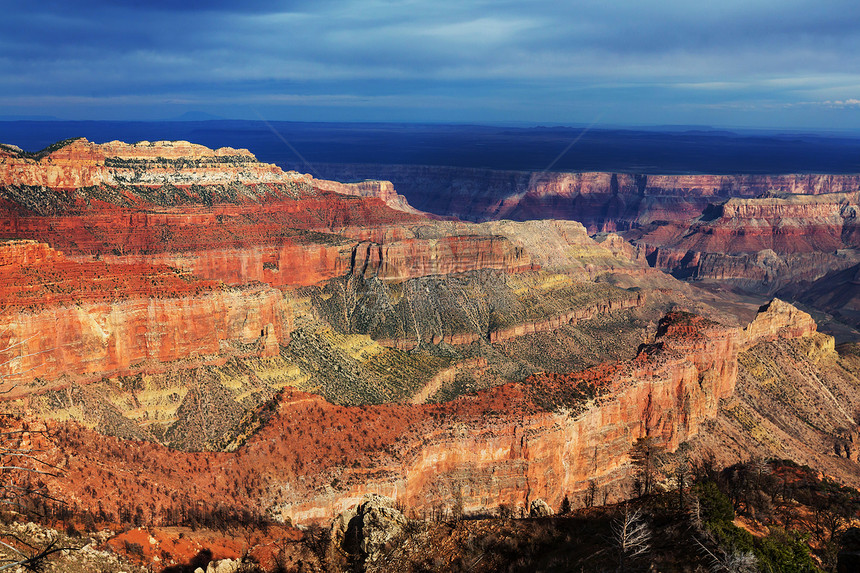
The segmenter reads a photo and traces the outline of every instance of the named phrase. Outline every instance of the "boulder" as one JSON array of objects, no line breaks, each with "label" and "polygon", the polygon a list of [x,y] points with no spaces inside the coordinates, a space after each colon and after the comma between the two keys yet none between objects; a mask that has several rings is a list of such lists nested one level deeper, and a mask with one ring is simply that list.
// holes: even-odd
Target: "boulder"
[{"label": "boulder", "polygon": [[206,570],[206,573],[235,573],[239,570],[240,564],[240,560],[224,559],[222,560],[210,562]]},{"label": "boulder", "polygon": [[368,561],[373,561],[380,557],[389,545],[403,535],[408,520],[395,506],[395,502],[390,498],[376,494],[366,494],[356,508],[347,510],[336,517],[332,522],[331,531],[332,544],[339,547],[347,553],[359,556]]},{"label": "boulder", "polygon": [[540,517],[548,517],[553,515],[553,510],[546,502],[539,498],[538,498],[531,501],[529,511],[529,517],[533,518]]}]

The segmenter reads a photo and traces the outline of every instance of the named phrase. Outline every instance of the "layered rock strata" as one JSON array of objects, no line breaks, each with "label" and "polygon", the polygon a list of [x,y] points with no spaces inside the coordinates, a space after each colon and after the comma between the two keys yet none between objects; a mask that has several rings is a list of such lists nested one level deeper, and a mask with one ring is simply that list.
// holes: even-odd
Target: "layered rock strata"
[{"label": "layered rock strata", "polygon": [[[281,287],[305,286],[353,273],[399,281],[415,277],[492,269],[516,272],[538,268],[524,251],[500,236],[472,233],[437,234],[428,240],[407,232],[386,236],[371,230],[380,226],[434,224],[407,205],[388,182],[337,183],[319,180],[258,162],[249,151],[226,148],[213,150],[186,142],[91,143],[81,139],[62,142],[37,154],[28,154],[8,146],[0,148],[0,209],[7,215],[0,220],[0,237],[37,239],[82,260],[94,257],[121,263],[167,264],[202,277],[240,285],[258,281]],[[363,228],[378,240],[354,236],[351,241],[335,233]]]},{"label": "layered rock strata", "polygon": [[0,144],[0,185],[73,190],[103,187],[121,188],[128,187],[144,189],[168,185],[184,188],[241,185],[264,186],[261,192],[278,193],[272,186],[284,186],[295,194],[317,189],[370,198],[378,198],[391,208],[416,212],[394,189],[390,182],[379,181],[354,184],[346,184],[317,180],[293,171],[285,172],[275,165],[260,162],[246,149],[221,148],[215,150],[184,141],[146,141],[130,144],[117,141],[101,144],[96,144],[80,138],[60,142],[38,153],[26,153],[13,146]]},{"label": "layered rock strata", "polygon": [[192,357],[205,357],[224,361],[231,344],[252,345],[246,352],[270,355],[289,341],[292,316],[281,292],[263,285],[229,288],[215,282],[198,279],[165,266],[125,265],[72,261],[46,245],[28,241],[0,242],[0,335],[2,342],[0,353],[0,378],[9,383],[28,381],[37,378],[56,381],[61,375],[88,376],[128,372],[146,361],[169,362]]},{"label": "layered rock strata", "polygon": [[718,281],[751,289],[773,292],[786,285],[803,281],[813,281],[831,271],[843,269],[860,261],[857,218],[860,194],[853,192],[811,196],[787,195],[753,199],[731,199],[722,204],[712,205],[688,228],[678,227],[673,235],[666,236],[666,229],[642,230],[634,239],[648,254],[648,258],[655,266],[671,271],[679,276]]},{"label": "layered rock strata", "polygon": [[775,175],[646,175],[600,172],[573,173],[504,171],[432,166],[387,165],[317,165],[325,176],[342,180],[371,179],[383,178],[390,181],[416,208],[432,213],[474,221],[498,219],[569,219],[582,222],[591,233],[602,231],[622,231],[658,221],[685,222],[698,217],[708,204],[733,197],[755,197],[772,192],[810,195],[828,193],[854,192],[860,189],[860,175],[797,174]]},{"label": "layered rock strata", "polygon": [[[629,450],[638,438],[650,437],[670,450],[697,433],[704,422],[716,416],[720,400],[734,392],[739,347],[763,336],[795,336],[806,331],[804,318],[775,303],[762,311],[764,315],[746,335],[691,314],[673,313],[661,322],[655,342],[642,348],[634,360],[598,367],[573,375],[538,375],[522,383],[509,384],[442,404],[341,407],[315,396],[286,390],[260,430],[233,454],[214,453],[203,455],[172,452],[145,443],[123,448],[111,438],[88,446],[83,430],[71,428],[52,434],[67,477],[52,483],[85,508],[101,501],[106,511],[116,511],[123,495],[145,500],[142,511],[160,515],[177,495],[190,501],[231,500],[239,507],[251,507],[299,522],[327,520],[359,502],[366,493],[379,493],[397,500],[412,515],[449,510],[456,499],[466,511],[485,511],[502,504],[525,509],[537,497],[556,507],[565,494],[575,498],[593,479],[615,500],[627,495],[621,485],[630,474]],[[99,482],[103,467],[126,467],[128,476]],[[155,489],[136,484],[133,475],[146,475]],[[98,500],[86,493],[91,483],[97,483]]]},{"label": "layered rock strata", "polygon": [[[635,360],[600,367],[575,375],[542,375],[475,393],[447,403],[369,405],[342,383],[395,384],[391,370],[405,363],[428,370],[398,389],[375,389],[375,402],[419,396],[424,383],[433,391],[432,374],[450,366],[459,349],[439,348],[421,360],[373,343],[371,339],[415,340],[416,345],[482,341],[470,349],[462,370],[489,368],[480,358],[498,356],[491,344],[512,336],[534,335],[597,315],[641,305],[645,295],[590,279],[612,272],[647,275],[641,255],[613,235],[598,246],[578,223],[490,223],[478,226],[432,220],[419,214],[392,210],[383,202],[397,200],[385,185],[365,184],[344,195],[318,181],[260,164],[245,150],[208,150],[187,143],[94,144],[73,140],[36,155],[3,149],[2,235],[19,239],[0,252],[4,280],[7,374],[52,380],[147,372],[153,363],[192,367],[246,353],[262,356],[252,369],[231,364],[220,390],[215,371],[194,378],[195,391],[166,383],[158,385],[171,401],[167,418],[187,417],[190,427],[208,435],[204,441],[179,440],[176,426],[162,427],[166,442],[208,447],[226,436],[252,436],[233,453],[178,453],[150,444],[101,439],[71,425],[52,437],[66,478],[52,483],[82,507],[95,508],[99,502],[116,514],[126,499],[140,500],[141,512],[156,521],[177,504],[217,500],[300,521],[327,519],[370,491],[396,498],[417,516],[459,499],[468,512],[508,504],[526,508],[538,496],[556,506],[563,495],[580,493],[591,478],[613,488],[627,477],[629,447],[638,437],[651,436],[670,449],[695,432],[733,388],[740,331],[677,312],[663,322],[657,342],[642,349]],[[296,384],[313,391],[330,378],[335,389],[362,407],[340,406],[290,387]],[[303,326],[292,332],[292,314],[280,289],[303,301]],[[248,393],[284,388],[280,396],[261,407]],[[318,351],[325,337],[336,339],[325,356]],[[208,431],[206,417],[220,416],[217,431]],[[227,417],[218,397],[232,400]],[[47,240],[51,248],[20,238]],[[779,330],[779,319],[762,331]]]}]

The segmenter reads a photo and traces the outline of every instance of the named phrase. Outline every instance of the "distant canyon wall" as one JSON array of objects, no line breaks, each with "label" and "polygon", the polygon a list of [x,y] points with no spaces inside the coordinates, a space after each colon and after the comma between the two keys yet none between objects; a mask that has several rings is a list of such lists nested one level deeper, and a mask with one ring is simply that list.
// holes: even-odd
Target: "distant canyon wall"
[{"label": "distant canyon wall", "polygon": [[698,216],[708,204],[732,197],[755,197],[768,193],[820,194],[860,190],[860,175],[795,174],[777,175],[643,175],[603,172],[581,173],[504,171],[484,169],[404,165],[361,165],[319,164],[314,166],[322,176],[343,181],[359,181],[365,179],[383,179],[391,181],[396,189],[417,209],[443,216],[451,216],[470,221],[547,219],[569,219],[579,221],[592,233],[600,231],[622,231],[654,221],[688,221]]},{"label": "distant canyon wall", "polygon": [[627,235],[644,250],[652,264],[679,276],[702,280],[714,280],[748,289],[773,293],[779,289],[803,281],[812,282],[830,272],[844,269],[860,262],[860,227],[857,216],[860,211],[860,192],[832,193],[811,196],[785,194],[762,198],[746,199],[732,198],[720,204],[710,205],[700,218],[688,225],[667,225],[661,228],[632,232]]}]

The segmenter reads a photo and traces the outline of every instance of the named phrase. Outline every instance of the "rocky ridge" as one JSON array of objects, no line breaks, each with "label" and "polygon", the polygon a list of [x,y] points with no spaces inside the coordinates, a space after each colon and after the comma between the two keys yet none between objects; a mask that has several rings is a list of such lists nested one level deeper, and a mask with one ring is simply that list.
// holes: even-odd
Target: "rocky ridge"
[{"label": "rocky ridge", "polygon": [[[811,326],[776,300],[746,332],[676,310],[658,324],[654,318],[684,297],[680,283],[649,267],[643,252],[610,233],[595,242],[580,223],[547,221],[467,223],[439,220],[385,206],[398,199],[385,184],[368,183],[349,189],[298,175],[282,175],[241,150],[208,150],[188,144],[93,145],[78,140],[33,156],[5,148],[2,235],[13,239],[0,248],[7,379],[23,382],[5,401],[10,409],[55,420],[45,445],[67,474],[48,485],[84,508],[120,514],[127,499],[139,499],[143,518],[158,523],[182,504],[226,500],[230,511],[249,510],[299,522],[327,520],[372,492],[392,497],[414,516],[454,511],[483,512],[502,504],[527,509],[539,498],[555,508],[566,494],[576,500],[594,479],[612,500],[625,498],[630,475],[629,448],[640,437],[651,437],[670,450],[697,433],[735,388],[738,353],[759,340],[809,336]],[[595,365],[579,373],[537,368],[536,364],[565,364],[550,355],[569,352],[588,324],[605,320],[614,334],[636,314],[633,339],[658,331],[631,360]],[[516,351],[538,339],[549,357]],[[198,451],[176,452],[157,443]],[[97,437],[96,430],[124,438]]]},{"label": "rocky ridge", "polygon": [[[471,224],[430,219],[418,213],[389,209],[383,201],[401,201],[388,184],[377,182],[347,185],[282,172],[259,162],[246,150],[211,150],[185,142],[95,143],[70,139],[34,155],[3,147],[0,234],[9,238],[1,250],[6,375],[20,384],[6,407],[59,420],[74,419],[105,432],[193,449],[220,449],[244,431],[239,421],[284,386],[317,392],[344,405],[410,400],[438,373],[452,368],[435,393],[462,394],[463,376],[484,387],[524,378],[540,368],[493,347],[503,341],[577,328],[600,317],[633,311],[662,312],[661,300],[608,283],[617,280],[633,281],[651,273],[642,257],[631,259],[616,239],[612,250],[596,244],[578,223],[557,222]],[[652,277],[664,287],[665,277]]]},{"label": "rocky ridge", "polygon": [[[246,201],[257,201],[259,196],[284,195],[293,197],[312,194],[314,189],[380,199],[392,208],[416,213],[388,182],[370,182],[355,184],[343,184],[317,180],[293,171],[285,172],[275,165],[261,163],[246,149],[221,148],[215,150],[185,141],[143,141],[132,144],[115,141],[99,145],[80,138],[60,142],[38,153],[26,153],[13,146],[0,145],[0,185],[5,187],[36,188],[84,192],[89,188],[111,188],[116,190],[114,200],[123,197],[128,201],[146,199],[146,191],[165,186],[190,189],[193,194],[195,187],[222,188],[221,198],[233,203],[237,198]],[[246,186],[264,187],[255,194]],[[97,194],[92,199],[105,199]]]},{"label": "rocky ridge", "polygon": [[[191,499],[232,499],[239,507],[251,507],[294,522],[326,520],[357,503],[367,493],[379,493],[398,500],[412,516],[449,509],[453,499],[466,511],[485,511],[500,504],[526,508],[537,497],[556,508],[565,494],[574,499],[595,479],[612,499],[623,498],[630,469],[628,453],[638,437],[650,436],[670,450],[697,434],[702,424],[716,416],[720,400],[733,394],[742,333],[691,314],[673,313],[662,322],[656,342],[643,348],[634,360],[598,367],[573,375],[539,375],[521,383],[509,384],[442,404],[369,406],[354,408],[333,405],[318,397],[293,391],[282,393],[267,422],[233,454],[168,452],[158,446],[140,443],[118,448],[113,439],[87,443],[86,431],[71,427],[53,434],[55,452],[66,452],[66,479],[52,483],[85,508],[101,500],[104,510],[118,511],[117,501],[130,494],[154,507],[153,520],[170,504],[169,492]],[[771,332],[792,338],[804,330],[802,317],[781,311],[778,304],[762,311]],[[126,467],[127,476],[110,483],[97,468]],[[88,494],[88,483],[100,492],[98,500]],[[148,475],[146,481],[135,481],[134,475]],[[750,334],[747,343],[764,334]]]}]

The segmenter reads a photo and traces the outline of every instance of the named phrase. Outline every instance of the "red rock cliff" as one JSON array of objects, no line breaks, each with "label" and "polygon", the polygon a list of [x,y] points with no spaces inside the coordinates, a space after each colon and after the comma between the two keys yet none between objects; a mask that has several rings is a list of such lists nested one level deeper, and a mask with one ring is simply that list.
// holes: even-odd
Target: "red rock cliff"
[{"label": "red rock cliff", "polygon": [[[247,150],[223,149],[213,150],[186,142],[142,142],[131,145],[118,142],[96,145],[81,139],[58,144],[39,154],[29,154],[3,147],[0,162],[0,193],[7,201],[0,203],[0,237],[33,239],[47,243],[81,261],[96,257],[113,263],[166,264],[204,278],[240,285],[258,281],[275,286],[305,286],[353,273],[399,281],[416,277],[492,269],[514,272],[539,268],[523,249],[500,236],[451,229],[451,233],[439,232],[431,238],[421,238],[409,228],[417,224],[432,227],[436,224],[409,208],[388,182],[366,182],[350,184],[322,181],[257,162]],[[353,234],[352,240],[332,233]]]},{"label": "red rock cliff", "polygon": [[79,376],[124,373],[146,361],[169,362],[191,357],[217,357],[222,354],[230,355],[230,343],[257,344],[262,353],[275,351],[263,345],[271,339],[284,345],[289,341],[291,314],[280,291],[260,285],[236,289],[225,288],[219,283],[197,279],[168,267],[147,265],[109,265],[102,262],[74,262],[43,244],[26,240],[0,243],[0,360],[0,376],[7,382],[31,381],[35,378],[55,380],[64,374]]},{"label": "red rock cliff", "polygon": [[[671,450],[698,431],[703,421],[716,416],[719,400],[732,394],[737,374],[737,351],[745,338],[738,329],[724,327],[693,315],[674,312],[661,322],[656,343],[643,348],[634,360],[598,367],[574,375],[538,375],[522,383],[509,384],[443,404],[346,407],[329,404],[320,397],[286,390],[268,424],[234,453],[187,454],[144,443],[126,445],[112,438],[90,442],[78,430],[56,433],[56,455],[65,460],[66,478],[52,483],[85,508],[102,502],[110,512],[124,496],[152,501],[142,506],[157,513],[172,504],[171,494],[206,504],[211,499],[226,500],[300,522],[327,520],[372,491],[394,497],[415,515],[450,507],[458,496],[467,511],[490,510],[503,503],[522,508],[538,496],[556,507],[566,493],[575,497],[594,479],[616,500],[629,494],[620,486],[630,475],[629,449],[638,437],[651,436]],[[777,336],[801,336],[796,318],[780,322],[791,314],[777,302],[764,309],[758,321]],[[107,480],[103,468],[120,467],[148,479],[139,483],[125,477]],[[97,485],[98,500],[86,493],[91,484]],[[160,483],[159,489],[146,488],[146,483]]]}]

